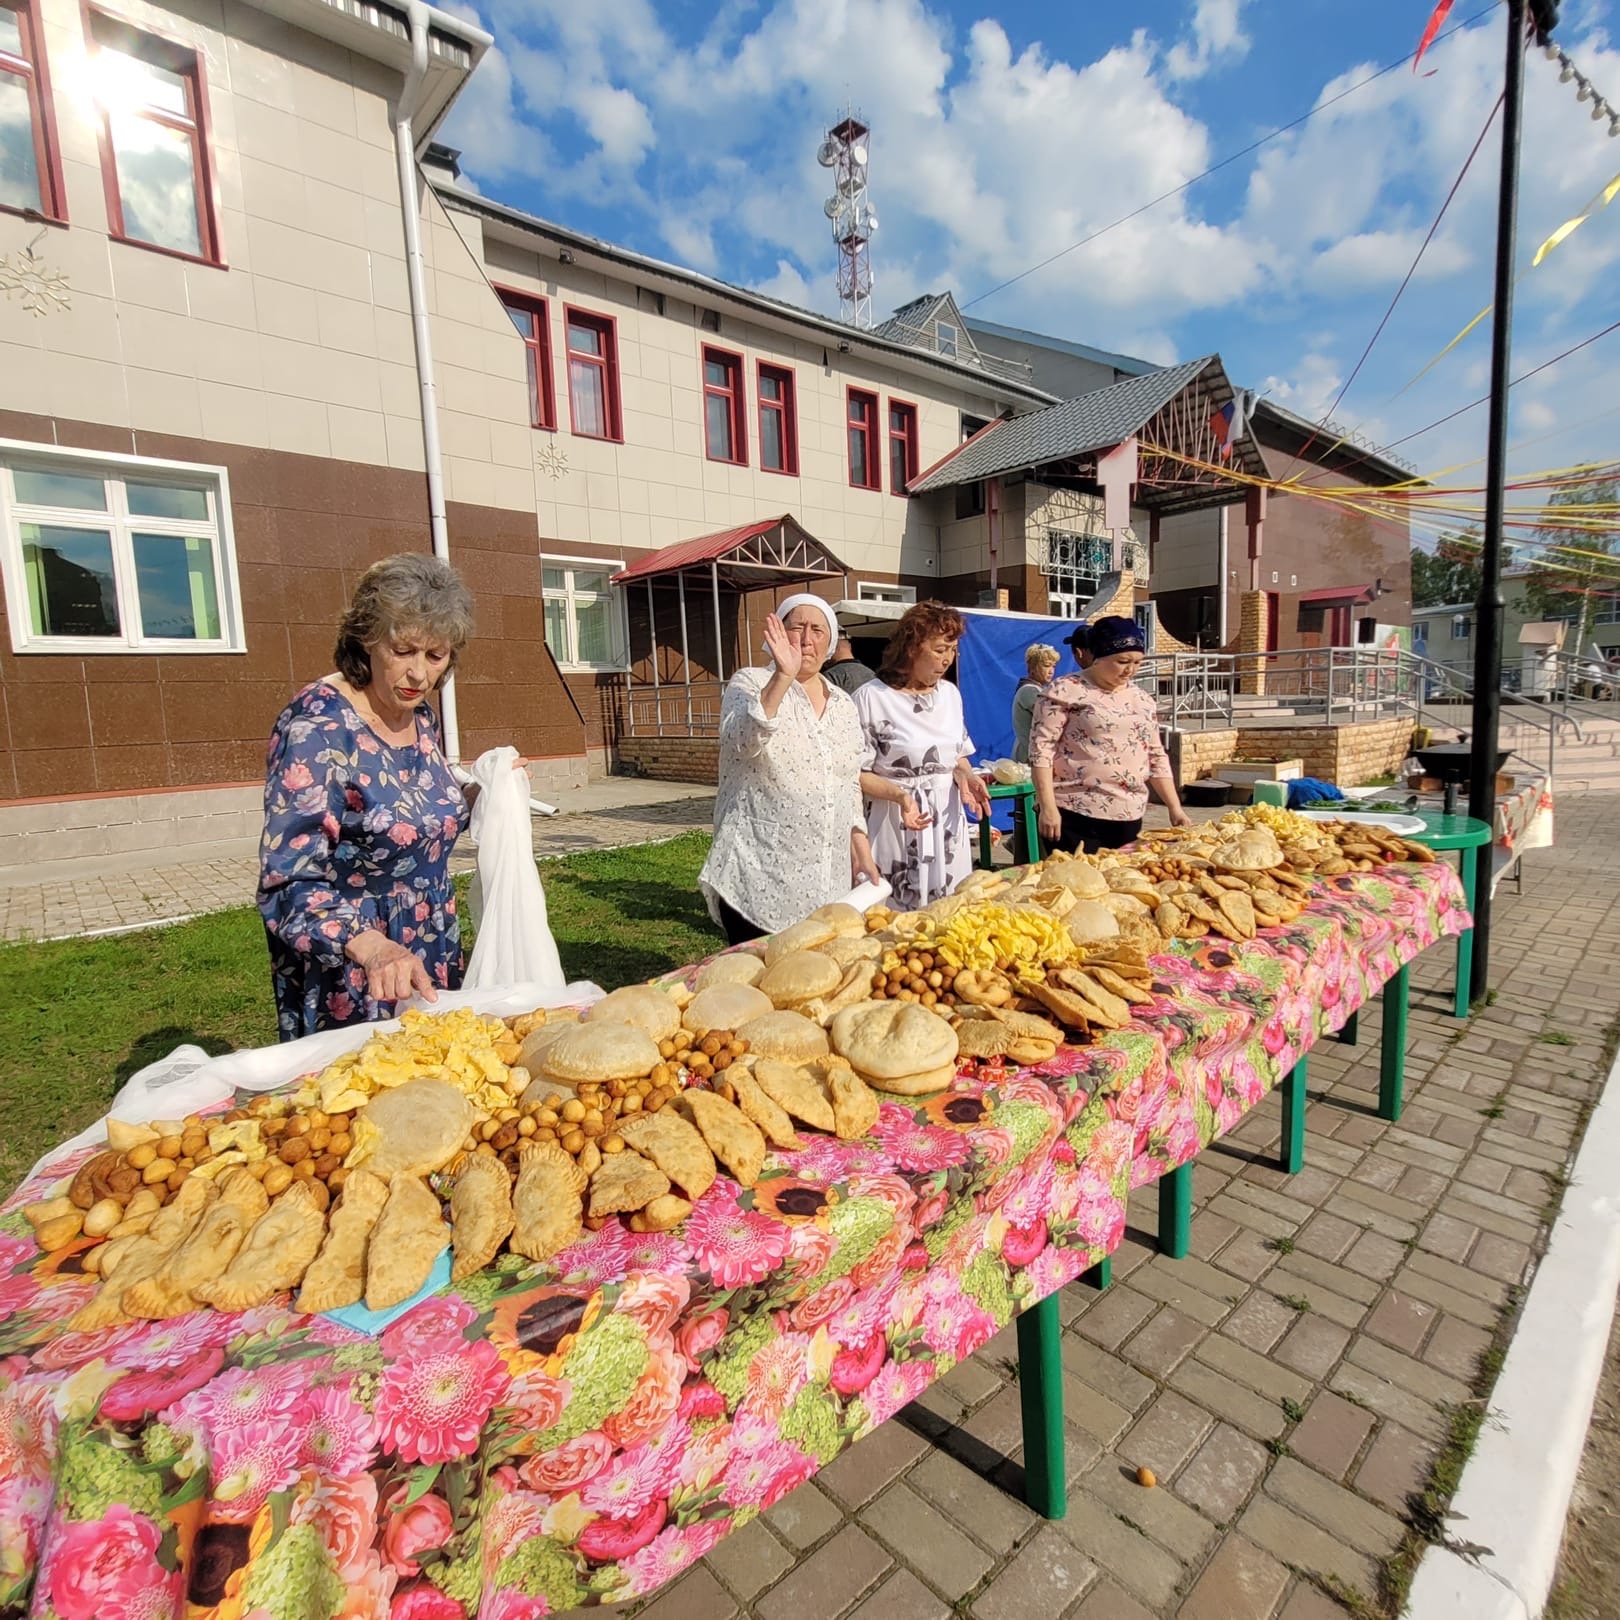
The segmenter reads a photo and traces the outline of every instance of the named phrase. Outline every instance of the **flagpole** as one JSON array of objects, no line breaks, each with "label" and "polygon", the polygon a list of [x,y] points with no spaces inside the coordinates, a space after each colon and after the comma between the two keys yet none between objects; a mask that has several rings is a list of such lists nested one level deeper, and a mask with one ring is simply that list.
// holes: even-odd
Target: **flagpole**
[{"label": "flagpole", "polygon": [[[1500,575],[1508,435],[1509,379],[1524,60],[1529,0],[1507,0],[1508,11],[1497,237],[1487,474],[1481,582],[1477,601],[1469,815],[1494,827],[1500,722],[1504,604]],[[1476,861],[1471,1002],[1484,997],[1489,983],[1494,837],[1474,852]],[[1547,0],[1539,0],[1537,22],[1543,23]]]}]

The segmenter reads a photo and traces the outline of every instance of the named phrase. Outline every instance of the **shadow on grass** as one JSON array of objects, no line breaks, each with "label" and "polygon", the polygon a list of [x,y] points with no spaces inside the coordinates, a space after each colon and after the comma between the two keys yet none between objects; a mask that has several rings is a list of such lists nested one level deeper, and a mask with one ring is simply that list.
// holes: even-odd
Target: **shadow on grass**
[{"label": "shadow on grass", "polygon": [[143,1033],[115,1065],[112,1085],[107,1094],[108,1102],[119,1088],[140,1070],[164,1058],[178,1046],[189,1044],[199,1047],[212,1056],[219,1056],[236,1049],[236,1043],[228,1037],[204,1034],[188,1027],[169,1025]]}]

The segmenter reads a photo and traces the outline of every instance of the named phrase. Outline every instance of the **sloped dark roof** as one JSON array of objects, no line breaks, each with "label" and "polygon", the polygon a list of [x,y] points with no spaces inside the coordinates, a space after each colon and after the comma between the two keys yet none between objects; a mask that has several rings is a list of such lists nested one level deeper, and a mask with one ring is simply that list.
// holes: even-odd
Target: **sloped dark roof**
[{"label": "sloped dark roof", "polygon": [[910,485],[913,494],[969,483],[1015,471],[1082,456],[1117,445],[1142,428],[1165,406],[1213,365],[1219,366],[1218,357],[1208,356],[1176,366],[1146,373],[1047,408],[1002,420]]}]

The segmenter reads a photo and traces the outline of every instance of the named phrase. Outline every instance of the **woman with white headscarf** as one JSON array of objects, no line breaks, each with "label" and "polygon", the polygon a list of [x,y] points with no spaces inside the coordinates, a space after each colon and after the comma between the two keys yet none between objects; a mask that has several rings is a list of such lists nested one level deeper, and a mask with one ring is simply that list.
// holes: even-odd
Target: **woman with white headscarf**
[{"label": "woman with white headscarf", "polygon": [[699,880],[713,917],[733,944],[783,929],[846,893],[865,876],[876,877],[866,826],[860,782],[869,754],[852,698],[822,677],[821,668],[839,633],[833,609],[819,597],[802,592],[788,597],[766,621],[765,646],[770,665],[739,669],[726,686],[720,723],[719,786],[714,818],[715,838]]}]

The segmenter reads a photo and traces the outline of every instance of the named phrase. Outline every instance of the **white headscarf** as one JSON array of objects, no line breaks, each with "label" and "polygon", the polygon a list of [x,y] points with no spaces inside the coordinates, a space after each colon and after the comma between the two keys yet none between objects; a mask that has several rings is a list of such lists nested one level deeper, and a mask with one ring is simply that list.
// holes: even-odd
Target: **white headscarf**
[{"label": "white headscarf", "polygon": [[791,610],[799,607],[808,606],[818,610],[826,621],[831,642],[836,643],[841,633],[834,611],[825,600],[811,593],[803,592],[790,595],[779,604],[774,611],[778,617],[784,621]]}]

